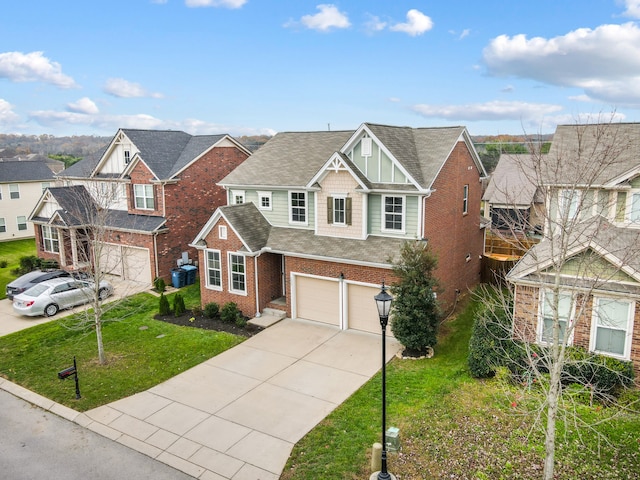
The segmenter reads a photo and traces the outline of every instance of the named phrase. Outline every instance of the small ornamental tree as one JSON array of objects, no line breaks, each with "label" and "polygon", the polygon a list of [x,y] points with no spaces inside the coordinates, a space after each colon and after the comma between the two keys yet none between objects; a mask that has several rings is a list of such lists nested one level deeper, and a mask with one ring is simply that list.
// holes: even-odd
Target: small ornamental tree
[{"label": "small ornamental tree", "polygon": [[169,315],[171,312],[170,305],[168,300],[164,293],[161,293],[159,300],[159,314],[162,315]]},{"label": "small ornamental tree", "polygon": [[434,290],[437,285],[437,280],[432,276],[437,264],[437,259],[431,252],[426,242],[422,241],[405,242],[402,247],[399,260],[393,264],[393,272],[399,280],[391,286],[391,292],[394,296],[394,301],[392,305],[391,329],[395,337],[404,345],[407,350],[420,354],[425,354],[429,347],[435,347],[440,313]]}]

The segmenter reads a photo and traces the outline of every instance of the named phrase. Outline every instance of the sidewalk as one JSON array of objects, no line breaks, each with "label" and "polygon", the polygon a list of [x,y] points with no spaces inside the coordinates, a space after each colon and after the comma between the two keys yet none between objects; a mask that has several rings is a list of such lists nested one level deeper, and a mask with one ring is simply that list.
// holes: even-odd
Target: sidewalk
[{"label": "sidewalk", "polygon": [[[81,414],[38,396],[9,382],[0,380],[0,387],[29,401],[199,479],[268,480],[278,478],[296,442],[368,380],[380,369],[381,340],[377,335],[354,331],[341,331],[332,326],[298,320],[285,319],[235,347],[149,390]],[[388,338],[387,361],[401,348],[397,341]]]}]

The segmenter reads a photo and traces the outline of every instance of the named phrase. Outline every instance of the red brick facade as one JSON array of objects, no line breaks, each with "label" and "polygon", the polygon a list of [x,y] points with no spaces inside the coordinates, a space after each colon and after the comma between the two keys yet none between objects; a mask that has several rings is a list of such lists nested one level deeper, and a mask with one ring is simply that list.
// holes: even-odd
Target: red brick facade
[{"label": "red brick facade", "polygon": [[[480,282],[480,264],[483,251],[484,235],[480,225],[480,209],[482,192],[478,169],[469,150],[464,142],[458,142],[438,176],[433,186],[435,191],[425,202],[425,236],[428,240],[431,250],[438,257],[438,266],[435,273],[442,290],[439,294],[441,305],[445,308],[455,300],[456,289],[463,293]],[[467,214],[463,213],[463,194],[465,185],[468,185]]]},{"label": "red brick facade", "polygon": [[[537,341],[537,330],[539,310],[539,296],[540,288],[531,286],[515,285],[514,337],[532,343]],[[576,304],[583,305],[582,314],[576,320],[576,325],[573,335],[572,345],[581,347],[590,350],[590,341],[593,304],[593,295],[586,300],[578,299]],[[636,302],[635,309],[630,359],[633,363],[636,380],[636,384],[640,384],[640,302]]]}]

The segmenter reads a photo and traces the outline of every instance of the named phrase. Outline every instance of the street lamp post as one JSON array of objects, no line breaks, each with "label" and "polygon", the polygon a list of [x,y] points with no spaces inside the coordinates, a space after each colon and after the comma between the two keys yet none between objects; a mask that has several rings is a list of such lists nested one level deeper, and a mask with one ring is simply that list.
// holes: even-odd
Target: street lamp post
[{"label": "street lamp post", "polygon": [[374,296],[378,311],[382,333],[382,441],[381,464],[381,469],[377,476],[377,480],[388,480],[395,479],[394,475],[389,474],[387,470],[386,428],[386,331],[391,305],[393,298],[387,291],[383,280],[380,293]]}]

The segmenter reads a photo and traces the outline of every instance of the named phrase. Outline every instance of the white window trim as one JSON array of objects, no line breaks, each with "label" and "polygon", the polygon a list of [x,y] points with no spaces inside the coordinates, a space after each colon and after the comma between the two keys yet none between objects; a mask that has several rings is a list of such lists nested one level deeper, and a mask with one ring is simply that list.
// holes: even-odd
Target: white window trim
[{"label": "white window trim", "polygon": [[[56,228],[52,226],[46,225],[42,225],[41,231],[42,235],[43,248],[45,252],[54,253],[60,254],[59,234]],[[47,249],[47,241],[49,241],[52,249]],[[57,242],[57,250],[53,249],[54,242]],[[54,231],[56,234],[56,238],[53,238]],[[47,236],[47,229],[49,234]]]},{"label": "white window trim", "polygon": [[[143,184],[134,184],[134,208],[138,210],[155,210],[155,202],[153,189],[153,185]],[[151,199],[153,203],[153,209],[146,206],[147,202],[146,201],[147,199]],[[137,198],[141,198],[143,201],[144,207],[138,206]],[[142,187],[143,195],[138,195],[137,188],[135,187]],[[147,195],[147,187],[151,187],[151,196]]]},{"label": "white window trim", "polygon": [[2,196],[2,187],[0,184],[0,199],[1,201],[3,197]]},{"label": "white window trim", "polygon": [[589,350],[596,353],[607,356],[624,360],[631,360],[631,351],[633,336],[634,321],[636,306],[636,302],[625,298],[619,299],[622,301],[629,302],[628,321],[625,339],[624,355],[619,355],[609,352],[596,350],[597,320],[597,307],[598,301],[602,299],[609,300],[614,298],[602,296],[593,296],[593,306],[591,320],[591,326],[589,344]]},{"label": "white window trim", "polygon": [[[20,199],[20,188],[19,184],[9,184],[8,188],[9,192],[9,199],[13,200]],[[14,198],[12,194],[17,193],[17,197]],[[15,190],[12,190],[12,187],[15,187]]]},{"label": "white window trim", "polygon": [[218,230],[218,237],[223,240],[226,240],[227,238],[227,226],[223,225],[219,225]]},{"label": "white window trim", "polygon": [[0,217],[0,228],[4,228],[4,230],[2,231],[0,231],[0,233],[6,233],[6,220],[4,217]]},{"label": "white window trim", "polygon": [[[258,191],[258,206],[259,210],[272,211],[273,207],[272,198],[272,192],[268,191]],[[269,203],[268,207],[263,206],[262,203],[262,199],[264,198],[268,198]]]},{"label": "white window trim", "polygon": [[[381,231],[387,233],[401,234],[405,234],[406,230],[406,218],[407,210],[406,195],[381,195]],[[402,198],[402,226],[401,230],[393,229],[386,229],[386,217],[385,206],[387,198]]]},{"label": "white window trim", "polygon": [[[245,192],[244,190],[231,190],[231,204],[241,204],[245,203],[246,199]],[[237,200],[238,197],[242,199],[239,203]]]},{"label": "white window trim", "polygon": [[[330,196],[333,198],[333,219],[332,225],[341,226],[347,226],[346,220],[347,218],[346,206],[346,202],[347,194],[334,194]],[[336,213],[335,203],[337,199],[343,199],[343,222],[336,222],[335,212]]]},{"label": "white window trim", "polygon": [[633,202],[633,198],[636,194],[640,199],[640,190],[635,190],[635,189],[628,192],[626,201],[627,203],[625,207],[625,217],[626,222],[632,225],[636,225],[640,224],[640,216],[638,220],[632,220],[631,217]]},{"label": "white window trim", "polygon": [[464,215],[468,214],[469,194],[469,185],[465,184],[463,188],[463,215]]},{"label": "white window trim", "polygon": [[[552,294],[552,291],[548,289],[541,289],[542,294],[540,296],[538,310],[538,318],[536,336],[538,344],[543,345],[551,345],[552,343],[543,340],[544,320],[544,301],[547,294]],[[562,289],[558,292],[560,295],[564,294],[568,294],[572,296],[572,303],[571,308],[565,329],[565,332],[570,329],[574,322],[575,318],[575,313],[576,303],[571,292]],[[568,346],[573,345],[574,337],[574,329],[571,329],[568,339],[564,343]]]},{"label": "white window trim", "polygon": [[[205,249],[206,286],[206,288],[213,290],[219,291],[223,291],[223,287],[222,268],[223,270],[222,261],[222,256],[220,250],[212,249]],[[217,270],[213,268],[210,268],[209,261],[209,254],[210,252],[218,254],[219,268],[218,270],[220,274],[220,285],[214,285],[209,282],[209,270]]]},{"label": "white window trim", "polygon": [[42,192],[43,193],[45,192],[47,188],[50,188],[50,182],[41,182]]},{"label": "white window trim", "polygon": [[[565,203],[567,198],[564,194],[564,192],[568,192],[571,196],[571,201],[568,208],[566,221],[571,221],[578,218],[580,214],[580,203],[582,199],[582,191],[577,189],[567,188],[559,189],[558,194],[558,220],[562,222],[565,208],[566,208]],[[571,204],[574,202],[574,198],[576,204],[575,213],[572,215],[570,215]]]},{"label": "white window trim", "polygon": [[[228,260],[228,288],[229,292],[235,294],[240,295],[247,296],[247,270],[246,272],[247,264],[246,257],[240,253],[228,252],[227,256]],[[244,266],[244,271],[243,273],[245,290],[237,290],[233,288],[233,264],[232,257],[235,256],[243,258]]]},{"label": "white window trim", "polygon": [[[292,190],[294,191],[289,191],[288,195],[289,199],[289,223],[295,225],[308,225],[308,218],[309,218],[308,214],[309,196],[307,192],[302,190]],[[304,222],[298,221],[293,221],[293,215],[292,194],[304,194],[305,202],[304,210],[305,220]]]},{"label": "white window trim", "polygon": [[[28,224],[27,217],[23,215],[20,215],[16,217],[16,222],[17,230],[20,231],[24,231],[28,230]],[[22,219],[23,217],[24,221],[25,222],[20,222],[21,217]],[[21,225],[24,225],[24,228],[20,228]]]}]

